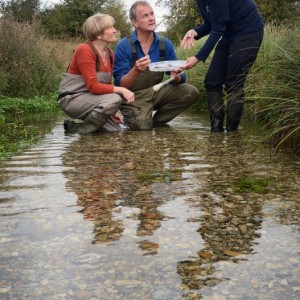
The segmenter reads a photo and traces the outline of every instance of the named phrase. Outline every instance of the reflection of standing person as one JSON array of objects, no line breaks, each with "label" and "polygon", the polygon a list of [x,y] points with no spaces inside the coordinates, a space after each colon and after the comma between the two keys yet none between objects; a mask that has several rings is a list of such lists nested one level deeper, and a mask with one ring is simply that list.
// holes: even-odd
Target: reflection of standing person
[{"label": "reflection of standing person", "polygon": [[263,38],[263,20],[255,4],[252,0],[197,0],[196,2],[203,20],[202,24],[194,29],[189,30],[185,35],[182,41],[181,45],[185,50],[194,46],[194,40],[197,40],[209,34],[207,41],[195,56],[188,58],[186,64],[182,69],[189,69],[193,67],[200,61],[204,62],[216,45],[214,54],[204,82],[206,90],[211,122],[211,132],[224,132],[223,125],[225,114],[224,103],[223,84],[227,95],[227,119],[226,128],[227,132],[237,130],[243,111],[243,102],[244,86],[247,74],[249,70],[255,61]]},{"label": "reflection of standing person", "polygon": [[[203,158],[209,166],[208,170],[201,175],[197,173],[197,182],[202,181],[199,177],[205,175],[205,179],[202,183],[201,191],[198,191],[199,217],[195,216],[195,219],[200,221],[198,231],[203,241],[202,246],[199,250],[196,255],[192,255],[177,263],[177,272],[181,279],[183,284],[197,293],[202,300],[201,291],[208,287],[211,288],[220,283],[228,280],[226,274],[222,272],[222,266],[229,267],[229,271],[234,263],[244,263],[246,259],[245,256],[253,253],[257,240],[260,236],[260,231],[263,218],[263,212],[262,210],[264,197],[260,196],[255,192],[243,193],[239,193],[233,188],[241,178],[249,175],[249,161],[247,156],[243,155],[248,145],[238,133],[232,136],[213,134],[208,138],[205,150],[207,154]],[[233,295],[232,299],[244,299],[244,297],[235,297]],[[222,162],[214,158],[222,156]],[[236,172],[227,172],[232,169]]]},{"label": "reflection of standing person", "polygon": [[87,19],[83,26],[83,31],[88,38],[88,41],[77,46],[72,57],[67,72],[63,74],[61,81],[59,92],[59,106],[70,117],[83,120],[83,123],[76,123],[69,120],[65,120],[64,127],[67,132],[77,132],[82,134],[95,132],[101,129],[109,131],[119,131],[121,128],[118,122],[122,122],[122,116],[116,114],[122,101],[122,97],[129,103],[134,102],[134,94],[126,88],[120,87],[114,87],[112,84],[112,74],[114,59],[113,51],[107,47],[110,43],[117,41],[118,37],[116,29],[114,27],[114,18],[108,15],[97,13]]},{"label": "reflection of standing person", "polygon": [[[168,61],[177,59],[173,44],[167,39],[158,35],[155,31],[157,25],[152,7],[145,1],[137,1],[131,6],[129,14],[130,19],[135,29],[131,36],[123,38],[117,45],[115,49],[115,55],[116,59],[114,69],[115,85],[122,86],[134,91],[136,102],[132,105],[122,103],[120,109],[129,127],[136,130],[151,130],[155,126],[167,123],[196,102],[198,97],[198,90],[193,86],[185,83],[186,79],[184,74],[179,75],[179,71],[169,73],[174,77],[173,81],[156,92],[151,88],[155,85],[161,82],[163,78],[163,72],[151,72],[148,67],[151,62],[158,62],[162,60]],[[157,112],[152,117],[153,111]]]}]

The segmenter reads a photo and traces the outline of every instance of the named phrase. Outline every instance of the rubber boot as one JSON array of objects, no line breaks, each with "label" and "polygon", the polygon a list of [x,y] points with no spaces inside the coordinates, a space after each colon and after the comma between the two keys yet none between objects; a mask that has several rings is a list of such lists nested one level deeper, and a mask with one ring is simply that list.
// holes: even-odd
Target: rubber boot
[{"label": "rubber boot", "polygon": [[242,117],[243,111],[243,94],[241,93],[232,93],[228,95],[227,100],[227,116],[226,131],[229,132],[233,131],[238,130],[238,126]]},{"label": "rubber boot", "polygon": [[207,92],[207,98],[209,111],[211,126],[211,132],[223,132],[224,130],[223,125],[225,113],[224,112],[224,97],[222,92]]},{"label": "rubber boot", "polygon": [[63,125],[64,129],[66,133],[76,133],[81,125],[81,123],[79,123],[66,119],[65,118]]},{"label": "rubber boot", "polygon": [[98,113],[96,118],[90,113],[84,120],[80,127],[79,126],[78,133],[80,134],[84,134],[93,133],[99,130],[107,121],[109,117],[108,115]]}]

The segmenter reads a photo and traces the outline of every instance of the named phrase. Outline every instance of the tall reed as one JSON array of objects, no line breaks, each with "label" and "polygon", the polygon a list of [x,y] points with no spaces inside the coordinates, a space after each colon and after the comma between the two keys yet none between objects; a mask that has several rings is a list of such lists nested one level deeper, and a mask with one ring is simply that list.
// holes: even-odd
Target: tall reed
[{"label": "tall reed", "polygon": [[261,127],[265,135],[265,140],[269,141],[271,146],[277,151],[284,146],[287,147],[293,147],[296,151],[300,152],[300,53],[300,49],[298,45],[300,38],[300,34],[299,27],[290,28],[286,26],[276,26],[268,23],[265,30],[265,34],[263,44],[256,63],[251,72],[248,79],[246,93],[247,97],[254,100],[255,104],[251,106],[250,113],[255,116],[257,122],[261,123]]}]

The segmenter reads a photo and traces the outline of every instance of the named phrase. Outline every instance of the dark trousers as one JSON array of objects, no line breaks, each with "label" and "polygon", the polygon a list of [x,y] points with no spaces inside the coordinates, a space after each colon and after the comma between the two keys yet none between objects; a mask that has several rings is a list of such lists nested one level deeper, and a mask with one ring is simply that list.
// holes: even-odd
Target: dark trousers
[{"label": "dark trousers", "polygon": [[247,74],[255,61],[263,38],[263,30],[255,33],[237,37],[233,39],[229,40],[225,38],[222,38],[217,45],[210,65],[204,81],[205,87],[207,92],[220,92],[224,89],[227,94],[234,92],[238,92],[239,94],[243,94],[244,86]]}]

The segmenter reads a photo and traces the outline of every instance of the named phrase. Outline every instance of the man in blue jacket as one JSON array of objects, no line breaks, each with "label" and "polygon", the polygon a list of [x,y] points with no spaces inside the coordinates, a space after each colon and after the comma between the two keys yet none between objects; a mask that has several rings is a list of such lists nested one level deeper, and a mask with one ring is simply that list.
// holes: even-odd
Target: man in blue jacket
[{"label": "man in blue jacket", "polygon": [[227,113],[226,128],[227,132],[237,130],[243,113],[243,106],[244,86],[247,74],[255,61],[263,38],[263,32],[264,24],[261,16],[255,4],[252,0],[196,0],[198,8],[203,19],[203,23],[194,29],[189,30],[185,35],[180,46],[186,49],[194,48],[194,41],[199,39],[209,34],[209,36],[203,46],[195,56],[189,57],[183,69],[189,69],[195,66],[200,61],[204,62],[215,47],[214,54],[204,81],[207,96],[212,132],[224,132],[223,124],[225,116],[224,99],[224,90],[227,95],[227,104],[226,115]]},{"label": "man in blue jacket", "polygon": [[198,90],[193,86],[186,83],[186,78],[185,74],[178,71],[169,72],[173,79],[170,84],[166,85],[157,91],[153,90],[154,85],[158,84],[163,80],[164,72],[150,71],[148,67],[150,63],[165,61],[177,60],[174,47],[170,40],[157,34],[155,31],[157,25],[152,7],[145,1],[137,1],[131,6],[129,14],[131,22],[135,29],[131,35],[120,40],[115,49],[115,56],[114,73],[115,85],[125,87],[135,93],[135,103],[130,104],[122,103],[120,109],[129,128],[135,130],[150,130],[155,126],[160,126],[170,121],[197,101],[199,94]]}]

